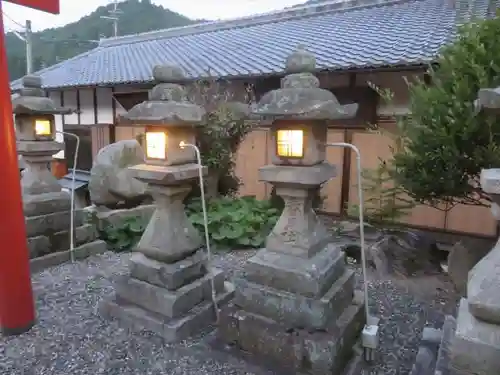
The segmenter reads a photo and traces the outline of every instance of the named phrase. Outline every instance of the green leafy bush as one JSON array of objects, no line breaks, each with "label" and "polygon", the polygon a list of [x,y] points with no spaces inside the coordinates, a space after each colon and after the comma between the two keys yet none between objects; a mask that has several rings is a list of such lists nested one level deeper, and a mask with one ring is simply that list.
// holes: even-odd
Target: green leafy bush
[{"label": "green leafy bush", "polygon": [[108,223],[104,225],[103,229],[99,231],[100,237],[102,240],[106,241],[111,248],[116,251],[125,251],[134,247],[140,239],[146,227],[147,223],[139,217],[130,217],[125,219],[118,224],[114,224]]},{"label": "green leafy bush", "polygon": [[[210,200],[207,204],[208,227],[211,243],[219,248],[229,249],[256,248],[263,246],[266,238],[276,223],[280,215],[280,210],[272,207],[269,200],[258,200],[253,197],[246,197],[236,198],[223,197]],[[106,241],[111,248],[116,251],[125,251],[134,248],[148,224],[138,217],[130,217],[117,224],[106,223],[99,232],[102,240]],[[192,198],[186,205],[186,212],[193,225],[200,233],[204,233],[204,225],[201,198]]]},{"label": "green leafy bush", "polygon": [[[253,197],[230,198],[226,197],[210,200],[207,206],[208,226],[210,237],[213,244],[219,247],[228,249],[241,248],[257,248],[263,246],[266,238],[278,220],[280,213],[278,209],[272,207],[269,200],[258,200]],[[204,232],[204,225],[202,207],[200,199],[193,199],[187,205],[188,216],[195,227],[202,233]]]}]

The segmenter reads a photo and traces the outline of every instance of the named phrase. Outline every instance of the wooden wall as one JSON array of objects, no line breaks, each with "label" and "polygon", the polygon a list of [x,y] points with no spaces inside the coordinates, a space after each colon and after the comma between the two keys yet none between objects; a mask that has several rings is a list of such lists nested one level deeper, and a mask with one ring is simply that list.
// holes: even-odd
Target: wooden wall
[{"label": "wooden wall", "polygon": [[[413,226],[448,232],[455,232],[483,236],[496,236],[496,223],[488,209],[484,207],[475,207],[459,205],[447,212],[428,206],[420,205],[415,207],[407,217],[403,218],[402,222]],[[240,190],[240,195],[254,195],[261,199],[268,197],[271,191],[271,186],[258,180],[258,168],[270,163],[270,153],[269,148],[270,138],[266,129],[255,129],[242,144],[237,156],[236,172],[243,184]],[[337,166],[337,176],[325,184],[322,193],[324,198],[322,210],[334,214],[340,214],[342,206],[357,203],[357,174],[354,154],[346,172],[346,160],[344,151],[340,148],[329,148],[327,154],[328,161]],[[349,133],[342,129],[330,128],[328,134],[328,142],[351,142],[360,149],[362,168],[375,168],[381,159],[387,159],[390,155],[391,139],[383,135],[359,129],[355,130],[351,136],[346,137]],[[344,189],[348,189],[347,194]]]}]

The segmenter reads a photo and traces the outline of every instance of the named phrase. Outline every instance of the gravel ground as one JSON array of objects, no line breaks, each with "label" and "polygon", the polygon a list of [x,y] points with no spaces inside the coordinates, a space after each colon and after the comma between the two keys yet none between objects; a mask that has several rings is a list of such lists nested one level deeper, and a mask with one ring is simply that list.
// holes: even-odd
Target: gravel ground
[{"label": "gravel ground", "polygon": [[[147,332],[132,333],[120,328],[117,322],[104,320],[98,316],[97,307],[101,299],[113,295],[113,278],[126,272],[129,254],[108,253],[73,264],[62,265],[33,276],[33,284],[37,301],[38,323],[30,332],[16,337],[0,338],[0,375],[34,374],[38,375],[115,374],[132,374],[143,375],[156,374],[273,375],[270,371],[254,368],[238,359],[213,350],[207,343],[212,334],[173,345],[165,345],[161,339]],[[418,280],[395,280],[375,281],[370,282],[371,304],[381,318],[381,346],[377,363],[365,369],[363,374],[406,375],[414,360],[423,325],[438,326],[442,324],[444,313],[453,313],[456,303],[456,299],[447,280],[442,275]],[[217,254],[213,262],[233,275],[255,251],[242,251],[229,254]]]}]

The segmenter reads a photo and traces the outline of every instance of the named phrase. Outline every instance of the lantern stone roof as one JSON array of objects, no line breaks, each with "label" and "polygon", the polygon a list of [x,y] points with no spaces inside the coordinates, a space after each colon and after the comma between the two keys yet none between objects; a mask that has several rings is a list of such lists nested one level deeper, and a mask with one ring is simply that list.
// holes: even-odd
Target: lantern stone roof
[{"label": "lantern stone roof", "polygon": [[[215,77],[234,78],[283,74],[285,58],[300,44],[304,44],[317,59],[316,70],[373,69],[387,67],[405,67],[413,65],[425,65],[435,60],[440,49],[454,38],[457,26],[473,17],[484,18],[494,15],[496,9],[500,4],[499,0],[326,0],[278,11],[230,20],[215,21],[139,34],[101,40],[97,48],[37,72],[43,79],[45,88],[111,86],[119,84],[148,83],[153,81],[152,66],[168,62],[180,66],[189,78],[199,78],[207,74],[207,68]],[[11,88],[16,91],[21,85],[20,80],[11,82]]]},{"label": "lantern stone roof", "polygon": [[13,113],[17,115],[22,114],[32,115],[53,114],[69,114],[75,111],[74,110],[67,108],[56,106],[52,99],[48,98],[42,88],[42,81],[39,76],[29,75],[22,78],[22,87],[20,90],[19,95],[13,97],[12,101]]},{"label": "lantern stone roof", "polygon": [[355,116],[358,109],[358,104],[353,104],[341,105],[335,96],[331,91],[320,88],[320,84],[319,80],[313,73],[316,69],[316,60],[315,56],[305,50],[305,46],[300,45],[297,50],[286,59],[285,68],[285,72],[290,73],[282,79],[280,89],[273,90],[265,94],[253,110],[253,114],[267,118],[295,120],[293,119],[327,120],[333,120],[351,118]]},{"label": "lantern stone roof", "polygon": [[118,122],[123,125],[134,125],[188,126],[199,125],[203,120],[206,112],[204,108],[193,103],[189,102],[185,88],[180,84],[186,79],[181,68],[174,65],[166,65],[162,66],[158,65],[153,68],[152,74],[154,79],[157,83],[149,92],[148,100],[136,105],[125,114],[118,116]]}]

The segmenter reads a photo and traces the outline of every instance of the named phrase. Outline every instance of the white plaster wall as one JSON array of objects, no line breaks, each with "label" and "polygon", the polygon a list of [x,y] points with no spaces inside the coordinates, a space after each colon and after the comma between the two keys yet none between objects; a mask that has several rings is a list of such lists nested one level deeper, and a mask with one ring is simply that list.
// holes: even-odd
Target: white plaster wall
[{"label": "white plaster wall", "polygon": [[[55,126],[56,132],[60,132],[64,131],[63,126],[62,115],[55,115]],[[56,106],[61,106],[61,97],[60,92],[51,92],[50,91],[49,96],[54,102]],[[64,143],[64,138],[63,134],[59,133],[56,133],[56,141],[59,142]],[[64,149],[54,155],[54,158],[63,159],[64,159]]]},{"label": "white plaster wall", "polygon": [[94,100],[94,89],[83,89],[78,92],[79,97],[80,111],[80,125],[84,125],[82,124],[89,125],[95,123],[95,114],[94,109],[95,105]]}]

